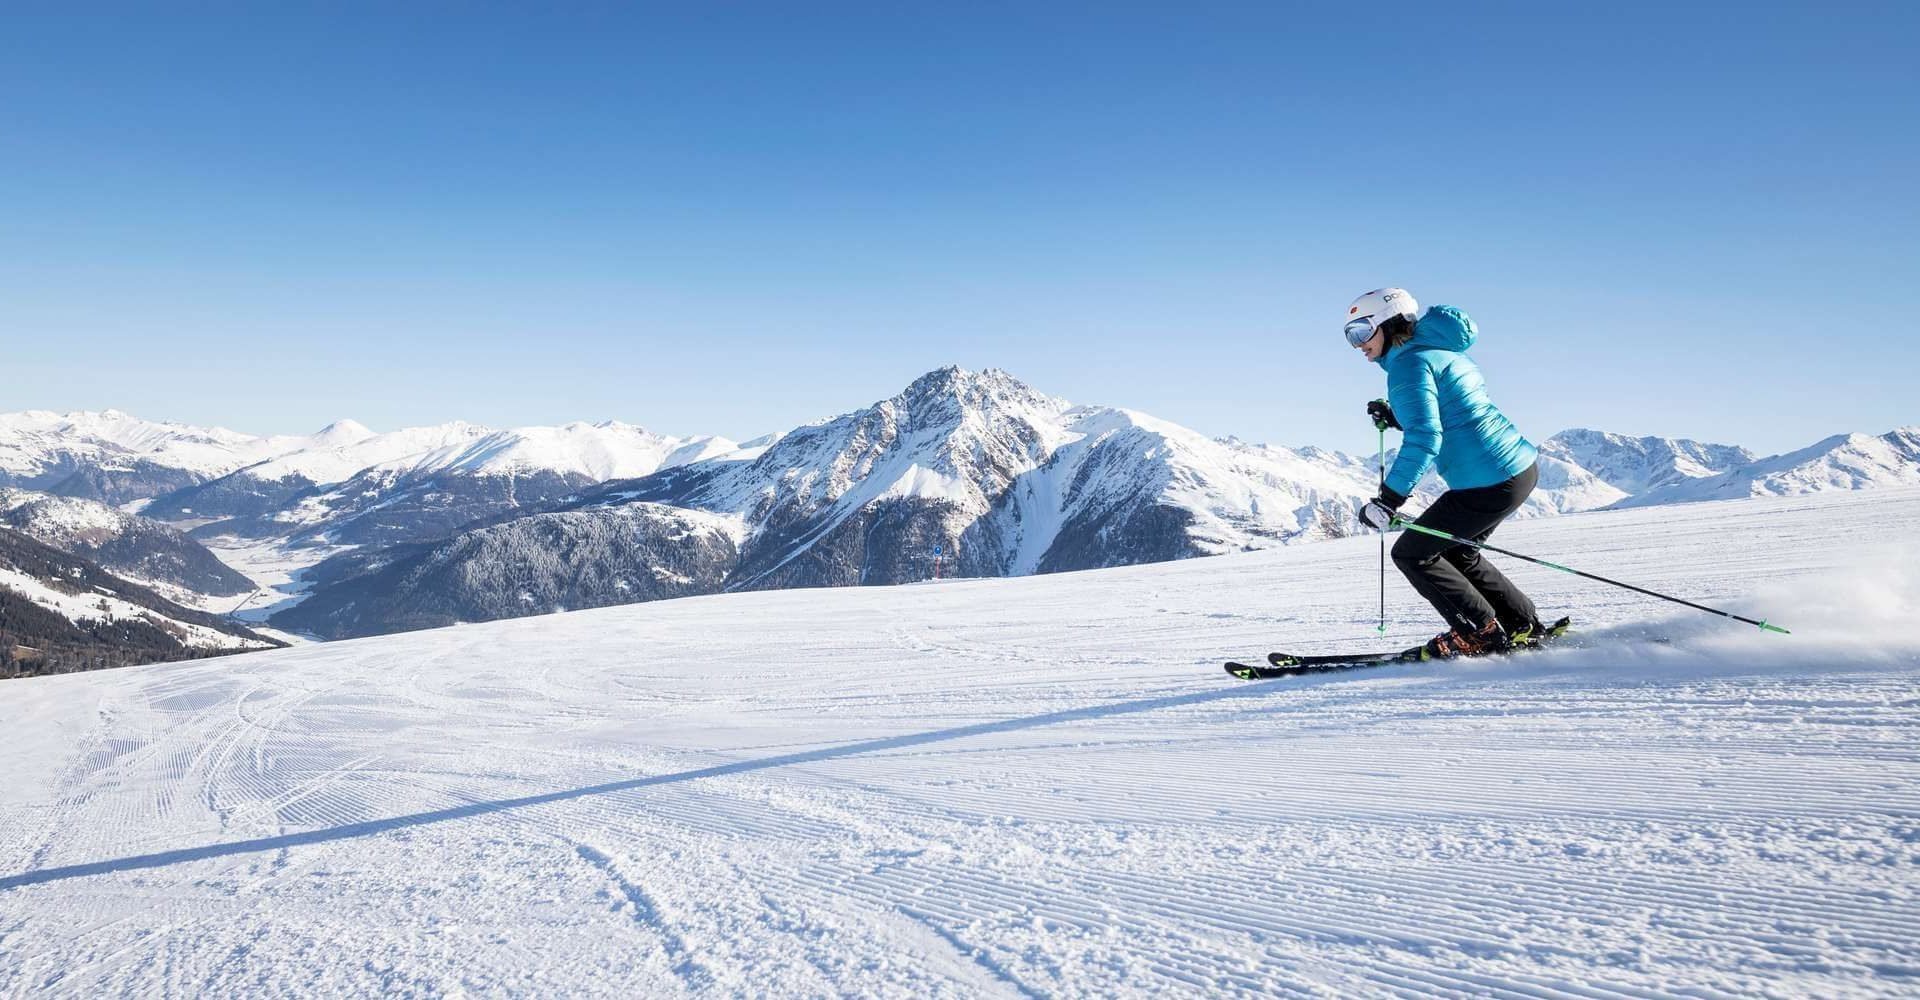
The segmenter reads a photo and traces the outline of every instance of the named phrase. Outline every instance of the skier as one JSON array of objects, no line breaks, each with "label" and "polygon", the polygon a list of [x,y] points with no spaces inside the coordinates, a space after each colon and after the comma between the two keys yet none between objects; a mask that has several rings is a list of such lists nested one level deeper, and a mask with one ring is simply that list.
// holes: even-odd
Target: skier
[{"label": "skier", "polygon": [[[1460,537],[1484,542],[1501,521],[1519,509],[1538,483],[1537,450],[1491,402],[1480,370],[1465,353],[1478,336],[1474,323],[1457,308],[1441,305],[1422,310],[1403,288],[1385,288],[1365,293],[1351,304],[1345,328],[1346,341],[1388,372],[1388,398],[1366,406],[1377,427],[1403,430],[1403,445],[1376,498],[1362,508],[1360,520],[1383,532],[1430,467],[1436,467],[1449,489],[1414,522]],[[1391,547],[1394,563],[1451,627],[1422,646],[1422,659],[1482,655],[1537,641],[1545,633],[1533,602],[1474,547],[1408,531]]]}]

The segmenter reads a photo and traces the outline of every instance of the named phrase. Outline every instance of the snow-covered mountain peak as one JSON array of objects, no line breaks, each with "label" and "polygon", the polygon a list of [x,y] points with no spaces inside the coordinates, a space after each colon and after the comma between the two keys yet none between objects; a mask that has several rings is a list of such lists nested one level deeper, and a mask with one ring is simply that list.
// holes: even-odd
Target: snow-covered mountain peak
[{"label": "snow-covered mountain peak", "polygon": [[444,424],[411,428],[356,438],[350,428],[336,435],[328,434],[340,424],[333,425],[316,437],[329,438],[316,447],[299,450],[252,466],[242,471],[246,477],[265,482],[279,482],[297,478],[320,486],[341,482],[370,467],[394,462],[440,448],[467,443],[490,433],[491,429],[461,421],[453,421]]},{"label": "snow-covered mountain peak", "polygon": [[1903,427],[1878,436],[1856,433],[1834,435],[1803,449],[1742,464],[1717,475],[1663,486],[1620,502],[1619,506],[1652,506],[1658,504],[1765,496],[1775,496],[1905,485],[1920,485],[1920,427]]},{"label": "snow-covered mountain peak", "polygon": [[1690,439],[1655,436],[1633,436],[1587,428],[1570,428],[1553,435],[1548,441],[1564,448],[1586,450],[1612,449],[1648,453],[1694,453],[1704,450],[1725,449],[1745,451],[1734,446],[1698,442]]},{"label": "snow-covered mountain peak", "polygon": [[1061,445],[1078,437],[1063,418],[1071,406],[1038,392],[1001,370],[973,372],[950,366],[924,374],[899,393],[860,410],[801,427],[737,454],[691,480],[687,491],[673,493],[674,504],[745,518],[759,540],[748,577],[781,569],[786,559],[807,549],[820,534],[834,534],[880,507],[911,511],[924,520],[912,531],[925,534],[928,552],[936,544],[952,544],[965,526],[986,513],[1017,478],[1033,470]]},{"label": "snow-covered mountain peak", "polygon": [[944,421],[952,421],[970,414],[989,417],[1038,413],[1056,415],[1070,408],[1069,404],[1044,394],[1002,370],[991,368],[975,373],[953,365],[929,372],[918,378],[899,394],[879,405],[890,406],[911,415],[916,425],[932,425]]},{"label": "snow-covered mountain peak", "polygon": [[377,436],[377,432],[352,419],[342,419],[332,422],[311,436],[310,441],[317,447],[335,447],[353,444]]},{"label": "snow-covered mountain peak", "polygon": [[0,415],[0,435],[32,435],[110,445],[135,453],[153,451],[178,443],[232,445],[259,441],[263,439],[219,428],[202,428],[171,421],[151,421],[132,416],[122,411],[110,409],[103,411],[72,411],[61,414],[40,409]]},{"label": "snow-covered mountain peak", "polygon": [[[1548,458],[1574,467],[1623,496],[1715,476],[1754,460],[1754,454],[1742,447],[1652,436],[1633,437],[1577,427],[1557,434],[1541,444],[1541,453]],[[1576,472],[1565,477],[1572,481],[1584,479]]]},{"label": "snow-covered mountain peak", "polygon": [[939,395],[953,396],[962,393],[970,386],[986,382],[986,373],[974,373],[955,365],[947,365],[930,371],[920,376],[910,383],[897,398],[903,399]]},{"label": "snow-covered mountain peak", "polygon": [[727,439],[709,436],[683,439],[661,435],[633,425],[610,421],[597,424],[576,422],[560,426],[527,427],[489,432],[384,464],[380,468],[416,475],[444,473],[483,476],[548,472],[600,481],[640,477],[658,470],[731,452],[738,446]]},{"label": "snow-covered mountain peak", "polygon": [[56,412],[37,410],[0,414],[0,481],[36,489],[52,489],[118,503],[148,497],[224,475],[239,467],[303,446],[305,438],[262,438],[222,429],[146,420],[116,410]]},{"label": "snow-covered mountain peak", "polygon": [[[924,374],[899,395],[828,425],[849,431],[839,467],[846,473],[867,464],[863,456],[891,455],[892,464],[908,463],[898,472],[928,486],[927,490],[907,489],[904,494],[956,499],[963,493],[965,506],[984,506],[984,498],[1002,490],[1013,475],[1031,468],[1072,435],[1060,420],[1072,405],[1041,393],[1003,371],[994,368],[977,373],[951,366]],[[956,489],[950,479],[972,484],[970,489]]]}]

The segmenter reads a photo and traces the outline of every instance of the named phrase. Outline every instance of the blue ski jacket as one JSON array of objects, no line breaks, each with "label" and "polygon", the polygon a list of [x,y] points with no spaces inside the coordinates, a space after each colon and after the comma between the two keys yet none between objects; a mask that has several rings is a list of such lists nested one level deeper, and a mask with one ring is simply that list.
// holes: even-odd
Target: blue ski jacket
[{"label": "blue ski jacket", "polygon": [[1477,328],[1469,317],[1455,307],[1439,305],[1420,313],[1410,339],[1377,359],[1388,375],[1388,400],[1404,434],[1402,447],[1386,479],[1387,488],[1403,496],[1410,495],[1429,469],[1435,467],[1450,488],[1463,489],[1498,485],[1525,470],[1537,460],[1537,450],[1493,404],[1478,366],[1464,353],[1477,339]]}]

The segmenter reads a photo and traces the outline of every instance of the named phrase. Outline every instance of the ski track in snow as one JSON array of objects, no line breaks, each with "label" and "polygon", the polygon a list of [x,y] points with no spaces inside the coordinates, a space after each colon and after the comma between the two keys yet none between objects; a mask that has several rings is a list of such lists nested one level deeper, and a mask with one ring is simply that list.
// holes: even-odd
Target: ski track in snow
[{"label": "ski track in snow", "polygon": [[1914,553],[1882,543],[1920,528],[1920,491],[1881,491],[1581,515],[1507,525],[1494,543],[1794,627],[1779,637],[1510,560],[1501,562],[1550,612],[1573,611],[1580,629],[1565,648],[1508,661],[1412,666],[1244,684],[1219,670],[1226,657],[1412,643],[1433,629],[1412,591],[1390,580],[1388,638],[1375,634],[1376,541],[1365,538],[1170,564],[1047,577],[708,597],[7,684],[0,712],[14,764],[0,780],[0,996],[882,995],[886,996],[1347,995],[1557,997],[1911,995],[1920,984],[1920,586]]}]

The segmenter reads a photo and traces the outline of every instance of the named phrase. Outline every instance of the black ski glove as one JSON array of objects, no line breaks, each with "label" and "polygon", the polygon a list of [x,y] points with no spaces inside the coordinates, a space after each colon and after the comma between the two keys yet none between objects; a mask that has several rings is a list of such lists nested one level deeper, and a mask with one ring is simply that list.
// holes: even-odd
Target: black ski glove
[{"label": "black ski glove", "polygon": [[1387,429],[1402,430],[1401,424],[1397,420],[1389,403],[1384,399],[1377,399],[1367,403],[1367,412],[1374,422],[1377,429],[1383,431]]}]

